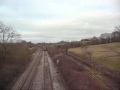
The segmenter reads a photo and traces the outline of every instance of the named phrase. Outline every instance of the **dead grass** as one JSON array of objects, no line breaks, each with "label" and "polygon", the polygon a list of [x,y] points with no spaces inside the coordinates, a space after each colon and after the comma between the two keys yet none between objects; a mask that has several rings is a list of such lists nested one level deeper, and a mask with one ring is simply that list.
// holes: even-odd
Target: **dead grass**
[{"label": "dead grass", "polygon": [[[119,70],[120,64],[116,62],[116,59],[119,63],[118,57],[115,52],[111,52],[107,49],[104,47],[109,46],[114,47],[115,49],[119,51],[120,45],[120,43],[110,43],[110,44],[92,45],[88,47],[88,50],[92,50],[92,58],[90,61],[88,57],[85,59],[80,59],[85,57],[82,56],[82,51],[84,51],[80,48],[73,48],[69,49],[69,54],[67,55],[74,56],[76,56],[72,58],[72,59],[67,56],[64,55],[57,52],[57,49],[53,48],[51,48],[51,54],[53,58],[55,63],[58,62],[55,60],[60,60],[58,67],[65,81],[69,88],[69,90],[96,90],[100,89],[104,90],[108,89],[109,90],[111,89],[114,90],[115,88],[120,89],[120,74]],[[101,85],[102,84],[98,82],[99,80],[97,80],[89,74],[87,74],[85,70],[82,66],[78,65],[78,63],[80,63],[88,70],[100,79],[100,82],[102,81],[105,83]],[[54,53],[52,52],[53,50],[54,52]],[[111,65],[113,66],[108,66]],[[113,59],[113,63],[112,61]],[[71,52],[71,55],[70,54]]]},{"label": "dead grass", "polygon": [[[92,66],[90,67],[89,68],[90,71],[96,73],[94,74],[98,74],[96,75],[101,77],[99,78],[107,84],[109,84],[109,86],[113,88],[117,88],[120,89],[120,76],[119,78],[120,74],[120,62],[119,58],[120,56],[119,56],[114,52],[109,51],[104,47],[112,47],[119,52],[120,44],[120,43],[109,43],[111,44],[107,44],[95,45],[89,46],[88,50],[92,50],[94,52],[92,56],[92,60],[91,61],[88,59],[83,59],[83,62],[88,63],[86,64],[83,63],[84,65],[88,67],[88,66]],[[74,51],[75,52],[71,52],[73,56],[75,56],[79,58],[78,60],[82,61],[81,60],[82,56],[81,54]]]},{"label": "dead grass", "polygon": [[[105,47],[111,47],[118,51],[119,53],[120,51],[120,43],[110,43],[108,44],[93,45],[90,45],[87,50],[87,51],[91,51],[92,53],[91,61],[101,65],[105,65],[104,66],[109,68],[112,69],[119,71],[120,71],[120,56],[115,53],[115,52],[107,50]],[[81,55],[82,58],[83,55],[82,48],[72,48],[68,50],[70,51],[68,52],[71,52]]]},{"label": "dead grass", "polygon": [[101,90],[105,88],[92,76],[86,72],[85,68],[81,66],[77,63],[71,58],[67,56],[63,55],[62,56],[58,56],[58,57],[54,59],[55,64],[57,59],[58,60],[60,61],[58,65],[58,67],[65,81],[68,86],[69,90]]}]

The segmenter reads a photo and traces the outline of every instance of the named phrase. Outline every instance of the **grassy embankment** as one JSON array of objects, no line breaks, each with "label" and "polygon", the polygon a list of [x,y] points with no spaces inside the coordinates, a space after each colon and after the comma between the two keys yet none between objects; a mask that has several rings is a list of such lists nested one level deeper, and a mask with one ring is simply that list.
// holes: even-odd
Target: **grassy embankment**
[{"label": "grassy embankment", "polygon": [[[91,53],[91,62],[98,63],[96,64],[102,65],[108,68],[115,70],[120,71],[120,54],[119,56],[120,52],[120,43],[107,43],[109,44],[104,44],[94,45],[90,45],[87,47],[87,51]],[[78,54],[82,57],[83,55],[83,51],[81,47],[77,48],[70,48],[69,51],[70,52]],[[87,57],[89,56],[85,56]],[[88,59],[90,58],[86,58]]]},{"label": "grassy embankment", "polygon": [[[58,57],[54,58],[55,65],[56,64],[58,67],[61,73],[63,78],[65,81],[66,85],[67,85],[69,90],[102,90],[107,89],[104,85],[99,82],[92,76],[88,73],[86,72],[85,68],[80,65],[72,58],[66,55],[59,55],[61,56],[56,56]],[[59,60],[59,64],[57,65],[57,60]]]},{"label": "grassy embankment", "polygon": [[[12,82],[13,82],[14,78],[18,76],[25,68],[26,65],[30,60],[32,53],[38,48],[36,47],[29,49],[30,48],[26,45],[22,44],[14,44],[9,50],[9,51],[6,56],[6,63],[4,63],[0,62],[0,89],[3,89],[1,90],[7,89],[9,84]],[[2,61],[2,59],[0,56],[0,61]]]},{"label": "grassy embankment", "polygon": [[[88,81],[91,82],[92,85],[89,86],[100,86],[101,88],[104,88],[109,89],[107,90],[114,89],[120,89],[120,80],[119,75],[120,77],[119,68],[119,57],[120,43],[110,43],[108,44],[92,45],[82,48],[81,47],[77,48],[73,48],[69,49],[69,52],[69,53],[67,53],[73,58],[67,58],[67,54],[66,57],[64,54],[60,54],[60,50],[56,48],[56,49],[52,46],[47,49],[52,58],[53,58],[54,62],[56,62],[56,60],[59,60],[59,64],[57,65],[67,85],[69,89],[76,89],[78,90],[82,88],[83,89],[88,88],[88,90],[91,88],[92,89],[96,90],[97,87],[89,87]],[[91,73],[86,73],[89,75],[85,76],[83,72],[85,70],[86,72],[86,70],[90,72]],[[87,53],[88,52],[92,53],[91,54],[91,60]],[[78,70],[82,68],[85,68],[82,72]],[[92,79],[93,74],[97,81]],[[85,79],[89,77],[92,77],[87,80],[83,80],[82,82],[82,79]],[[101,86],[98,82],[100,82],[102,85],[102,87]],[[73,62],[74,60],[76,63],[76,64]],[[76,73],[76,71],[79,72],[79,73]],[[72,53],[70,54],[69,54],[70,53],[71,51]],[[76,57],[77,55],[77,58],[74,58]],[[80,72],[82,74],[79,74]],[[82,87],[80,86],[81,84],[82,86]],[[98,85],[93,85],[96,84]],[[74,57],[72,56],[76,56]],[[79,61],[80,59],[80,63]],[[81,59],[82,58],[84,59]],[[81,76],[82,75],[84,76]]]},{"label": "grassy embankment", "polygon": [[[85,68],[80,65],[72,58],[66,55],[62,54],[61,55],[61,51],[60,48],[57,48],[53,46],[49,46],[48,48],[47,46],[47,49],[54,62],[57,66],[65,82],[68,87],[69,90],[101,90],[105,88],[102,84],[97,81],[93,76],[89,75],[90,74],[86,72]],[[57,60],[59,60],[59,62],[57,65]]]}]

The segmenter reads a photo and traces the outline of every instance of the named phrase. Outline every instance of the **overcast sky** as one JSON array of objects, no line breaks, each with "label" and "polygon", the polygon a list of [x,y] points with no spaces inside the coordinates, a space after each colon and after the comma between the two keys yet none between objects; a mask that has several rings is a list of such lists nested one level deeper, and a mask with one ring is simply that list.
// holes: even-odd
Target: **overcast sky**
[{"label": "overcast sky", "polygon": [[119,25],[120,25],[120,10],[119,5],[120,1],[118,0],[0,0],[0,21],[7,25],[11,25],[17,32],[21,33],[23,39],[27,41],[31,41],[35,43],[38,42],[57,42],[63,40],[67,40],[71,41],[76,40],[80,40],[84,38],[88,38],[94,36],[98,36],[103,33],[107,32],[108,33],[112,32],[114,30],[114,26]]}]

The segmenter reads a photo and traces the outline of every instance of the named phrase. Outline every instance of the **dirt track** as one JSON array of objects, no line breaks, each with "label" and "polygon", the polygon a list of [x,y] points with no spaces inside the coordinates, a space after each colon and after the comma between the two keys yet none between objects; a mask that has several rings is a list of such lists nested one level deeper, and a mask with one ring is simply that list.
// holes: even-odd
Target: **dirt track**
[{"label": "dirt track", "polygon": [[12,90],[29,90],[27,89],[34,90],[65,90],[67,89],[65,84],[57,68],[53,63],[47,52],[48,51],[43,51],[39,48],[34,54],[33,56],[34,56],[32,61],[28,67],[20,76],[11,89]]}]

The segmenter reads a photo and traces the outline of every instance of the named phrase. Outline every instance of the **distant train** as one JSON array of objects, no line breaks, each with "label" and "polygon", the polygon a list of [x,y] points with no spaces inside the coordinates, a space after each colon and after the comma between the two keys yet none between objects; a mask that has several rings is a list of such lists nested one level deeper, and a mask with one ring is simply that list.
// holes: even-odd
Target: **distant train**
[{"label": "distant train", "polygon": [[47,51],[46,47],[44,50],[45,51]]},{"label": "distant train", "polygon": [[44,50],[42,51],[47,51],[47,49],[43,46],[39,45],[39,47],[40,47]]}]

